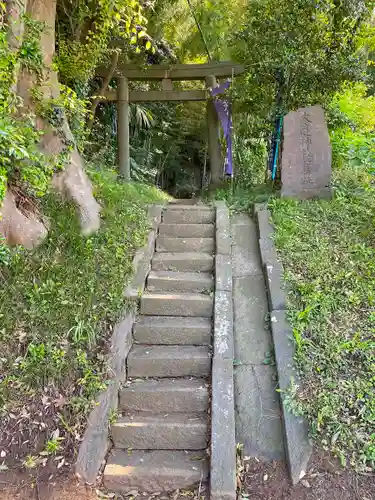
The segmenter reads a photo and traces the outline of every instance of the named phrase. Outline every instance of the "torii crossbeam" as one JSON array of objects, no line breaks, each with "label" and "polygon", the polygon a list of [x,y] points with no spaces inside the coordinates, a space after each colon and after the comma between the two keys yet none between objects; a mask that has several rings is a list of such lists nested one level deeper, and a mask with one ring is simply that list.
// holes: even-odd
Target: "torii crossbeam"
[{"label": "torii crossbeam", "polygon": [[[117,91],[110,91],[106,93],[105,100],[116,101],[118,109],[118,146],[120,175],[126,181],[130,180],[129,124],[129,102],[174,101],[207,101],[208,148],[211,170],[211,183],[216,185],[220,182],[222,174],[221,163],[221,150],[219,140],[219,123],[216,111],[208,90],[215,87],[217,78],[227,78],[242,74],[245,70],[244,65],[228,62],[216,62],[205,64],[187,64],[139,66],[132,64],[119,64],[114,73],[113,77],[117,79]],[[139,81],[162,81],[162,90],[140,91],[129,91],[128,80]],[[206,90],[174,90],[172,81],[183,81],[204,80],[206,84]],[[97,75],[104,77],[108,75],[108,69],[102,67],[97,69]]]}]

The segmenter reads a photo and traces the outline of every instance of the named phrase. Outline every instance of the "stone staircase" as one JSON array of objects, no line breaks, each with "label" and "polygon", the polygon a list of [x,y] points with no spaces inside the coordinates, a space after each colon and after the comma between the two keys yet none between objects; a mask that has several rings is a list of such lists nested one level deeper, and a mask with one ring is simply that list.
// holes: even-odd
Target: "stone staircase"
[{"label": "stone staircase", "polygon": [[209,414],[211,363],[212,324],[214,304],[214,256],[215,210],[203,205],[170,205],[164,210],[146,289],[140,300],[140,313],[133,329],[134,343],[127,360],[128,383],[120,390],[119,411],[122,415],[112,426],[111,430],[114,447],[108,458],[104,473],[104,484],[110,491],[127,492],[135,489],[141,492],[153,493],[186,488],[207,479],[209,466],[206,451],[209,444],[210,432]]}]

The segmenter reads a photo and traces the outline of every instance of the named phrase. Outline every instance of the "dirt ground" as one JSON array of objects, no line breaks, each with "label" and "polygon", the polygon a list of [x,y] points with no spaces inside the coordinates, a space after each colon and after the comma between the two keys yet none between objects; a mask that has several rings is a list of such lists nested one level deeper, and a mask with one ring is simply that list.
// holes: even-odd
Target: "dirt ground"
[{"label": "dirt ground", "polygon": [[98,497],[94,489],[79,484],[76,478],[72,476],[60,476],[49,478],[42,475],[38,477],[33,474],[23,474],[19,472],[2,472],[0,475],[0,500],[98,500]]},{"label": "dirt ground", "polygon": [[28,474],[17,471],[0,472],[0,500],[101,500],[99,499],[126,500],[144,499],[167,500],[204,500],[208,499],[206,485],[201,485],[198,491],[185,491],[170,493],[172,494],[143,495],[135,491],[130,491],[126,494],[122,495],[116,495],[106,491],[102,488],[98,486],[91,487],[86,485],[80,484],[77,478],[72,474],[50,475],[41,470],[39,474]]},{"label": "dirt ground", "polygon": [[[244,461],[239,464],[240,470],[238,477],[238,500],[375,500],[375,475],[369,474],[357,474],[353,471],[342,469],[337,461],[328,456],[315,454],[308,469],[308,473],[298,485],[292,488],[289,481],[286,467],[283,462],[264,463],[253,458],[249,459],[245,457]],[[170,500],[204,500],[208,499],[207,491],[202,484],[199,492],[176,492],[169,495],[143,495],[134,491],[122,496],[113,495],[97,487],[91,487],[80,484],[75,476],[71,474],[52,474],[41,469],[38,475],[23,473],[19,471],[12,471],[0,472],[0,500],[96,500],[100,499],[127,500],[141,499]]]},{"label": "dirt ground", "polygon": [[328,456],[316,454],[309,465],[308,473],[297,486],[293,487],[290,484],[286,467],[283,462],[264,463],[253,459],[245,460],[243,464],[244,470],[239,479],[240,494],[238,499],[261,500],[375,500],[375,475],[358,474],[350,470],[343,470],[337,461]]}]

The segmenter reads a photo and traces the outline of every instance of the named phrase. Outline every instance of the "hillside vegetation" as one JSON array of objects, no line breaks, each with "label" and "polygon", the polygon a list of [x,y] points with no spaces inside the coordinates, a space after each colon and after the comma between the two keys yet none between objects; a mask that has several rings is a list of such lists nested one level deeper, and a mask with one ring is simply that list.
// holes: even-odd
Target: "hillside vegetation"
[{"label": "hillside vegetation", "polygon": [[[167,198],[200,195],[226,199],[233,211],[249,211],[253,202],[269,199],[276,228],[276,242],[286,268],[290,291],[290,309],[297,347],[296,359],[303,378],[302,387],[292,388],[290,407],[308,417],[316,444],[333,451],[360,469],[373,469],[375,457],[374,419],[373,228],[374,194],[373,183],[375,110],[374,93],[375,2],[371,0],[202,0],[89,0],[0,0],[0,436],[0,471],[15,464],[31,469],[46,463],[71,464],[96,395],[105,386],[107,344],[115,321],[127,306],[122,295],[132,271],[131,264],[135,250],[143,244],[148,230],[147,205]],[[234,178],[225,180],[218,191],[209,191],[210,177],[204,102],[174,103],[130,103],[130,182],[126,184],[118,177],[117,124],[116,103],[98,98],[108,90],[115,92],[118,86],[108,69],[130,62],[137,65],[216,62],[227,60],[243,64],[246,71],[232,81],[226,96],[231,102],[233,115]],[[319,103],[325,110],[334,151],[333,201],[301,203],[278,198],[278,182],[270,183],[268,162],[276,120],[292,110]],[[22,247],[19,229],[32,220],[38,237]],[[156,90],[160,83],[130,82],[130,90]],[[176,89],[203,88],[203,82],[175,82]],[[106,89],[96,68],[108,68]],[[9,213],[23,223],[10,222]]]},{"label": "hillside vegetation", "polygon": [[332,128],[331,135],[334,154],[333,197],[332,201],[317,201],[301,202],[275,198],[270,202],[276,231],[276,244],[285,267],[289,294],[290,319],[293,327],[296,346],[296,361],[302,375],[301,387],[290,386],[290,404],[293,411],[307,416],[317,445],[332,451],[339,456],[343,464],[350,464],[361,470],[373,470],[375,465],[375,436],[374,432],[375,412],[375,227],[374,223],[375,203],[374,166],[375,153],[373,131],[375,120],[375,98],[366,96],[366,88],[362,85],[346,88],[334,97],[329,112],[341,117],[341,125]]}]

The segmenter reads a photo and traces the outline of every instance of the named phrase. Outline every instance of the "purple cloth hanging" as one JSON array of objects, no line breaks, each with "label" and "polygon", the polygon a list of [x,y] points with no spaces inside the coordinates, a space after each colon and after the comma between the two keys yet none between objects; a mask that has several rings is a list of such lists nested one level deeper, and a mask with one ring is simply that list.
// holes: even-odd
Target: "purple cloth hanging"
[{"label": "purple cloth hanging", "polygon": [[[224,134],[224,138],[226,142],[226,154],[224,164],[224,171],[226,175],[232,177],[233,173],[232,148],[232,118],[230,100],[223,98],[221,99],[214,99],[214,104],[220,120]],[[214,97],[224,93],[230,86],[230,82],[229,80],[224,83],[216,87],[211,90],[211,95]]]}]

